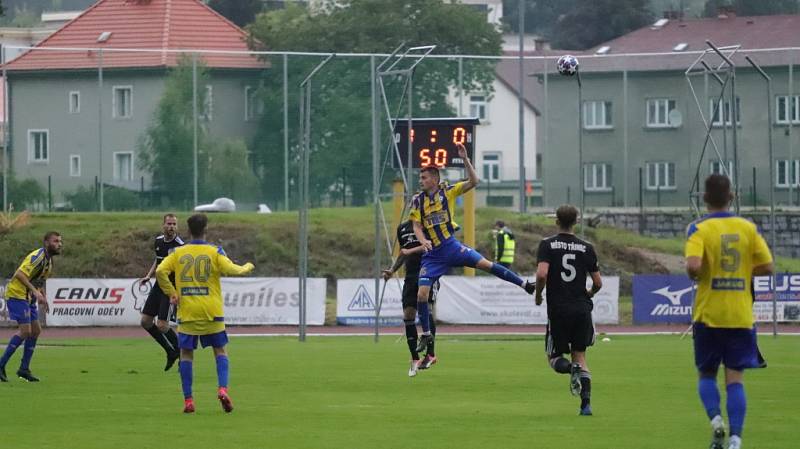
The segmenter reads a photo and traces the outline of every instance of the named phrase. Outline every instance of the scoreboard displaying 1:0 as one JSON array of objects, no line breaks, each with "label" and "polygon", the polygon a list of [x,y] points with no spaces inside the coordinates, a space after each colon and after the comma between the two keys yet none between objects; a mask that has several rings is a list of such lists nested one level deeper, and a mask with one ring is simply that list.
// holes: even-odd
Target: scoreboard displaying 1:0
[{"label": "scoreboard displaying 1:0", "polygon": [[408,119],[396,119],[394,125],[394,137],[399,153],[399,162],[396,154],[392,154],[393,168],[408,167],[408,140],[410,136],[412,147],[412,168],[421,168],[433,166],[441,169],[464,167],[464,161],[459,157],[457,144],[463,144],[466,148],[468,157],[474,160],[475,136],[475,125],[479,123],[478,118],[430,118],[426,119],[412,119],[412,131],[408,133]]}]

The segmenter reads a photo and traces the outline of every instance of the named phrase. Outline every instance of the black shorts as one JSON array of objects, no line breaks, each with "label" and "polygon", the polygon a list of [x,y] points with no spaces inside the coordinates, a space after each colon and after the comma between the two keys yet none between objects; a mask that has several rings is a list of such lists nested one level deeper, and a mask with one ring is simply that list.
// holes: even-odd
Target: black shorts
[{"label": "black shorts", "polygon": [[548,321],[545,342],[545,350],[549,357],[552,358],[575,351],[580,352],[584,352],[586,348],[593,345],[595,340],[595,331],[591,312],[577,312],[561,314],[553,314]]},{"label": "black shorts", "polygon": [[[402,304],[403,308],[411,307],[412,308],[417,309],[418,293],[418,280],[415,278],[406,278],[403,285],[402,300]],[[435,303],[440,285],[438,280],[432,284],[430,291],[429,298],[429,303]]]},{"label": "black shorts", "polygon": [[169,319],[175,322],[174,309],[170,317],[170,300],[155,281],[152,287],[142,310],[142,314],[158,318],[159,320],[166,321]]}]

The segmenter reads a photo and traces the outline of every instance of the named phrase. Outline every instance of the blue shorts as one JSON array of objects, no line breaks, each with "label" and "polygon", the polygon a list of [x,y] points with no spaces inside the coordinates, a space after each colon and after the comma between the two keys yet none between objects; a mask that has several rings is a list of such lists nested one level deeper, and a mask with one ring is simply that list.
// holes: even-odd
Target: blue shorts
[{"label": "blue shorts", "polygon": [[757,345],[756,329],[712,328],[702,323],[694,323],[693,328],[695,363],[699,373],[716,373],[721,362],[726,368],[739,371],[749,368],[758,368],[760,364],[758,358],[759,351]]},{"label": "blue shorts", "polygon": [[475,250],[463,244],[454,238],[450,238],[431,250],[423,254],[418,285],[423,286],[430,286],[443,275],[447,273],[450,268],[455,267],[470,267],[474,268],[483,257]]},{"label": "blue shorts", "polygon": [[228,342],[228,337],[226,331],[222,331],[217,333],[205,335],[193,335],[178,333],[179,348],[182,349],[193,350],[197,349],[198,341],[199,340],[203,348],[210,346],[216,348],[224,347]]},{"label": "blue shorts", "polygon": [[38,321],[38,309],[36,303],[31,303],[27,300],[17,299],[6,299],[6,308],[8,309],[9,319],[16,321],[20,324],[28,324],[34,321]]}]

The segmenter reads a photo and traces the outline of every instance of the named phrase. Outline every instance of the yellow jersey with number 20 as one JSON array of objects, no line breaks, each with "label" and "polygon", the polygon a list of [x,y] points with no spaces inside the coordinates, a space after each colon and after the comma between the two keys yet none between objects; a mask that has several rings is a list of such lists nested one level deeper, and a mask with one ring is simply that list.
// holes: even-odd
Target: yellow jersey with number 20
[{"label": "yellow jersey with number 20", "polygon": [[[179,332],[191,335],[209,335],[225,330],[224,319],[223,300],[219,277],[248,274],[255,267],[250,263],[240,266],[231,261],[221,248],[201,240],[195,240],[175,249],[173,253],[166,257],[158,267],[156,273],[159,286],[166,295],[171,297],[177,291],[179,302],[177,312]],[[175,288],[168,277],[171,273],[175,273]]]},{"label": "yellow jersey with number 20", "polygon": [[709,327],[722,328],[752,328],[754,321],[752,310],[752,297],[751,288],[753,267],[770,263],[772,258],[769,248],[754,223],[728,212],[717,212],[708,215],[688,226],[685,257],[702,257],[702,270],[699,278],[693,313],[693,321],[703,323]]}]

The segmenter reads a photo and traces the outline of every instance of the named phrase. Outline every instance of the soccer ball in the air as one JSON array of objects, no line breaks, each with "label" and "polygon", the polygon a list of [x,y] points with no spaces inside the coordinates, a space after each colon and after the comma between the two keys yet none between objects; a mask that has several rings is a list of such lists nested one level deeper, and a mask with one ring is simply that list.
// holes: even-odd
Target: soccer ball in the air
[{"label": "soccer ball in the air", "polygon": [[560,74],[566,76],[571,76],[575,75],[578,71],[579,65],[577,58],[571,55],[564,55],[559,58],[557,62],[557,69]]}]

